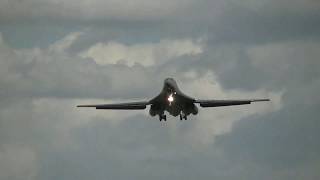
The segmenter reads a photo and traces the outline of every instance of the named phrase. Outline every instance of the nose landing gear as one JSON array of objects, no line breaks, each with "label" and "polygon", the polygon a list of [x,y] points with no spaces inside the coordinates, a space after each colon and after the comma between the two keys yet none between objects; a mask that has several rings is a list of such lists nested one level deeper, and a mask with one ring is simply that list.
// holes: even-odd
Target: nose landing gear
[{"label": "nose landing gear", "polygon": [[180,120],[183,120],[181,119],[187,120],[187,115],[185,113],[181,112],[180,115]]},{"label": "nose landing gear", "polygon": [[162,121],[162,120],[166,121],[167,119],[166,120],[166,115],[164,114],[159,114],[159,120]]}]

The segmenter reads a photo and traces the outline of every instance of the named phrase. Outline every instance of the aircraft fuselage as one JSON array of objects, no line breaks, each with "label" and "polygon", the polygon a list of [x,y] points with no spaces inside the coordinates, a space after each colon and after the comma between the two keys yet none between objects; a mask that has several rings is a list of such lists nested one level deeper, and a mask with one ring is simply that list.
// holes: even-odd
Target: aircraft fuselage
[{"label": "aircraft fuselage", "polygon": [[198,108],[194,105],[195,100],[181,92],[177,85],[177,84],[174,79],[170,78],[168,78],[164,81],[164,85],[162,90],[160,94],[156,97],[150,101],[151,106],[149,112],[151,116],[159,115],[159,118],[165,119],[164,111],[167,111],[170,115],[175,116],[176,116],[180,115],[180,119],[184,118],[185,119],[190,114],[197,114],[198,112]]}]

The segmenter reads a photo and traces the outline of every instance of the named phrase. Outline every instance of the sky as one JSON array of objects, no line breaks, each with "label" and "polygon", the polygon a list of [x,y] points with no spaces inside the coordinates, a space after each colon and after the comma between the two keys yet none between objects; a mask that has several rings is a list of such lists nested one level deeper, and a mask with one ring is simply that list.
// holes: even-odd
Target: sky
[{"label": "sky", "polygon": [[[319,116],[320,104],[320,1],[314,0],[186,0],[128,0],[0,0],[0,180],[49,180],[122,179],[157,180],[168,179],[271,180],[318,180],[320,176],[320,121]],[[123,102],[150,99],[159,93],[166,77],[174,77],[184,93],[198,99],[233,99],[270,98],[272,102],[256,103],[251,105],[200,109],[197,116],[189,116],[189,120],[180,122],[179,118],[169,117],[166,123],[160,123],[157,117],[150,117],[147,111],[109,111],[76,108],[77,104]]]}]

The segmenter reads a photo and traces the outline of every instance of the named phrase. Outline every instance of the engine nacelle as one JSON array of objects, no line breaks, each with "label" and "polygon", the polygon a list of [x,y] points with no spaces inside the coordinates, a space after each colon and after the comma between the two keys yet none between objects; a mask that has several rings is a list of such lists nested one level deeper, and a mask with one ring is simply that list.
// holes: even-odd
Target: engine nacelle
[{"label": "engine nacelle", "polygon": [[151,116],[155,116],[157,114],[156,110],[152,109],[152,107],[150,107],[149,112],[149,113]]},{"label": "engine nacelle", "polygon": [[194,115],[198,114],[198,107],[197,106],[193,104],[192,111],[190,112]]},{"label": "engine nacelle", "polygon": [[187,116],[188,115],[192,113],[194,115],[198,114],[198,109],[196,105],[192,104],[191,104],[187,106],[184,112]]},{"label": "engine nacelle", "polygon": [[149,114],[152,116],[155,116],[159,114],[163,114],[163,110],[160,110],[162,109],[157,106],[151,105],[149,110]]}]

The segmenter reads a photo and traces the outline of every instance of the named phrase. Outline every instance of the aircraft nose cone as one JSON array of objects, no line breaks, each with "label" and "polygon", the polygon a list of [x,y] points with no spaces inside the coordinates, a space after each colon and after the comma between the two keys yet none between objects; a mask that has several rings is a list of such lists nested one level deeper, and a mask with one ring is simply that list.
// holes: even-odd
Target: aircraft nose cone
[{"label": "aircraft nose cone", "polygon": [[175,84],[175,80],[172,78],[166,78],[165,81],[166,84],[171,85]]},{"label": "aircraft nose cone", "polygon": [[173,78],[166,78],[165,81],[168,82],[173,81]]}]

